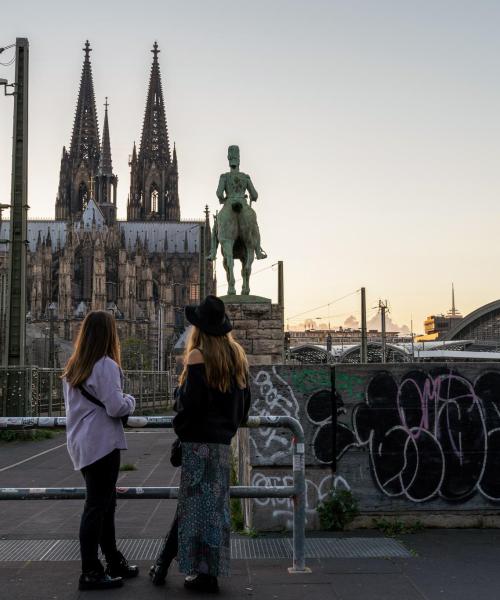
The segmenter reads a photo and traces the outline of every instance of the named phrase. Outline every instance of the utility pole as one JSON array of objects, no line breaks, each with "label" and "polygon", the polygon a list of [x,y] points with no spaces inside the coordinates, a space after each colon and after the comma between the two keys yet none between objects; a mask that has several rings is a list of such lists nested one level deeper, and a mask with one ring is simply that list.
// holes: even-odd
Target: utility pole
[{"label": "utility pole", "polygon": [[[6,344],[4,359],[5,365],[25,365],[26,281],[27,208],[27,171],[28,149],[28,68],[29,46],[27,38],[16,38],[13,131],[12,170],[9,253],[7,315],[6,324]],[[7,416],[12,416],[12,410],[16,411],[17,407],[10,406],[7,402]]]},{"label": "utility pole", "polygon": [[163,310],[164,306],[161,302],[158,309],[158,347],[157,351],[158,371],[164,371],[164,349],[163,320],[164,322],[163,314]]},{"label": "utility pole", "polygon": [[49,369],[56,369],[55,358],[55,350],[54,327],[54,323],[56,307],[55,303],[51,302],[48,307],[49,317]]},{"label": "utility pole", "polygon": [[278,304],[283,310],[284,306],[284,280],[283,261],[278,261]]},{"label": "utility pole", "polygon": [[[7,281],[7,303],[5,317],[5,343],[3,361],[6,366],[24,366],[25,360],[26,308],[26,255],[27,233],[27,171],[28,149],[28,70],[29,46],[27,38],[17,38],[15,49],[15,83],[11,86],[4,80],[0,80],[0,85],[14,88],[13,134],[9,250]],[[24,413],[27,389],[24,373],[20,370],[10,370],[7,379],[7,394],[3,414],[7,416],[19,416]]]},{"label": "utility pole", "polygon": [[206,297],[207,293],[207,248],[206,248],[208,239],[209,215],[209,208],[206,204],[205,211],[205,223],[200,224],[199,255],[199,268],[200,272],[199,279],[199,303]]},{"label": "utility pole", "polygon": [[367,326],[366,303],[366,290],[364,286],[361,289],[361,344],[360,361],[363,365],[368,362],[368,355],[367,332]]},{"label": "utility pole", "polygon": [[383,300],[379,300],[378,307],[381,313],[381,362],[386,364],[386,312],[388,309],[388,304],[386,299],[384,304]]},{"label": "utility pole", "polygon": [[413,363],[415,360],[415,355],[414,338],[413,323],[413,319],[411,316],[411,340],[412,358]]}]

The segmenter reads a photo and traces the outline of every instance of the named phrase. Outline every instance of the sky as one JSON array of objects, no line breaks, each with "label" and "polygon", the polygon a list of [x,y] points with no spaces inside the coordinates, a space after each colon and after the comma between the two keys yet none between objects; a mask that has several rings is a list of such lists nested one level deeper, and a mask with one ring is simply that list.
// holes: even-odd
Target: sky
[{"label": "sky", "polygon": [[[457,308],[465,314],[499,297],[500,225],[500,5],[499,1],[307,0],[115,1],[26,1],[2,6],[0,47],[26,36],[30,41],[29,192],[30,217],[53,218],[62,147],[69,144],[82,65],[84,40],[89,39],[101,135],[105,96],[109,97],[109,117],[114,171],[118,176],[119,217],[125,217],[129,178],[128,158],[134,139],[139,142],[154,40],[158,40],[169,133],[178,150],[181,217],[200,218],[207,203],[213,212],[219,205],[215,195],[219,174],[227,170],[227,145],[240,144],[242,171],[250,174],[259,196],[256,208],[267,260],[254,263],[252,293],[277,299],[277,260],[284,260],[286,318],[291,326],[309,318],[339,326],[351,315],[359,319],[359,288],[366,287],[369,319],[375,315],[379,298],[388,300],[392,322],[422,332],[425,315],[446,312],[451,306],[451,283],[455,284]],[[10,191],[12,116],[12,98],[0,96],[0,202],[8,202]],[[219,293],[226,292],[221,261],[217,262]],[[13,68],[0,65],[0,78],[13,79]],[[6,50],[0,61],[7,62],[12,55]]]}]

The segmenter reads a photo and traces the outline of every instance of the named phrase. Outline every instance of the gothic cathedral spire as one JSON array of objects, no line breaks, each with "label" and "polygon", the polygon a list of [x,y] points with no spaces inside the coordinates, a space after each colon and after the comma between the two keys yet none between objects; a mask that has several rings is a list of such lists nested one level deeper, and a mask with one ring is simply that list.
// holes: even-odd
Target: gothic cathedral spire
[{"label": "gothic cathedral spire", "polygon": [[56,202],[56,220],[68,220],[78,218],[82,213],[90,197],[90,193],[93,178],[97,175],[100,152],[100,147],[98,126],[90,56],[91,48],[87,39],[84,49],[85,53],[78,98],[69,153],[64,147],[61,161],[60,180],[58,194]]},{"label": "gothic cathedral spire", "polygon": [[157,42],[155,42],[152,50],[153,56],[141,140],[137,159],[134,146],[133,158],[130,163],[131,171],[131,180],[129,200],[127,211],[127,218],[132,221],[149,220],[176,221],[180,220],[180,213],[178,193],[178,177],[176,156],[172,161],[169,141],[158,56],[159,51]]},{"label": "gothic cathedral spire", "polygon": [[159,50],[157,42],[155,42],[152,50],[153,56],[148,93],[147,98],[139,154],[139,160],[144,159],[154,160],[158,166],[165,166],[171,162],[169,141],[161,79],[158,57]]},{"label": "gothic cathedral spire", "polygon": [[111,152],[108,117],[108,100],[106,96],[102,143],[97,175],[95,179],[96,202],[100,207],[105,217],[107,225],[112,224],[116,221],[116,203],[117,177],[113,174]]}]

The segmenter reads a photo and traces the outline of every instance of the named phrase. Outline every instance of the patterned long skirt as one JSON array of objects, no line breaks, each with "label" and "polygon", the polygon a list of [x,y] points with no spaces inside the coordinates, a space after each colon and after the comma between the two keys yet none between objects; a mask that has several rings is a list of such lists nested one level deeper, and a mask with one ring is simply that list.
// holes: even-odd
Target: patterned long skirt
[{"label": "patterned long skirt", "polygon": [[191,576],[200,573],[214,576],[229,575],[230,549],[230,510],[229,491],[231,450],[229,445],[209,443],[190,443],[182,442],[182,466],[178,505],[179,530],[178,535],[179,547],[178,551],[179,571]]}]

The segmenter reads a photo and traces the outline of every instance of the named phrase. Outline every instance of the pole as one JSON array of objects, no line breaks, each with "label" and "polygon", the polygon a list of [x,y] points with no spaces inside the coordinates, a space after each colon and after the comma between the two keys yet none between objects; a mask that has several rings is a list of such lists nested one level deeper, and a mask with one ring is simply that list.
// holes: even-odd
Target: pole
[{"label": "pole", "polygon": [[55,354],[54,331],[54,316],[55,308],[51,303],[49,306],[49,366],[50,369],[55,369]]},{"label": "pole", "polygon": [[367,332],[366,309],[366,290],[364,286],[361,289],[361,344],[360,361],[362,364],[367,363],[368,354],[367,343]]},{"label": "pole", "polygon": [[163,324],[164,319],[163,316],[163,304],[160,302],[158,310],[158,332],[157,351],[158,371],[162,371],[164,368],[164,347]]},{"label": "pole", "polygon": [[[29,46],[27,38],[16,38],[14,110],[13,123],[12,173],[11,194],[10,240],[8,274],[8,290],[6,330],[6,346],[4,359],[5,365],[24,365],[25,359],[26,284],[27,201],[28,120],[28,66]],[[7,414],[13,414],[14,406],[7,405]]]},{"label": "pole", "polygon": [[199,303],[206,297],[206,251],[205,247],[206,239],[205,225],[200,223],[199,258],[199,268],[200,272],[199,275]]},{"label": "pole", "polygon": [[[27,232],[27,171],[28,149],[28,65],[29,47],[28,40],[24,38],[16,38],[13,126],[12,169],[9,253],[7,281],[7,296],[4,359],[5,366],[23,366],[25,362],[26,300],[26,254]],[[22,371],[8,372],[7,383],[8,392],[4,412],[5,416],[14,416],[22,414],[26,399],[26,384]]]},{"label": "pole", "polygon": [[415,359],[414,337],[413,326],[413,320],[411,317],[411,341],[412,357],[413,362]]},{"label": "pole", "polygon": [[278,305],[283,308],[284,306],[284,278],[283,261],[278,261]]},{"label": "pole", "polygon": [[387,301],[383,302],[379,299],[379,308],[381,312],[381,362],[386,364],[386,319]]}]

